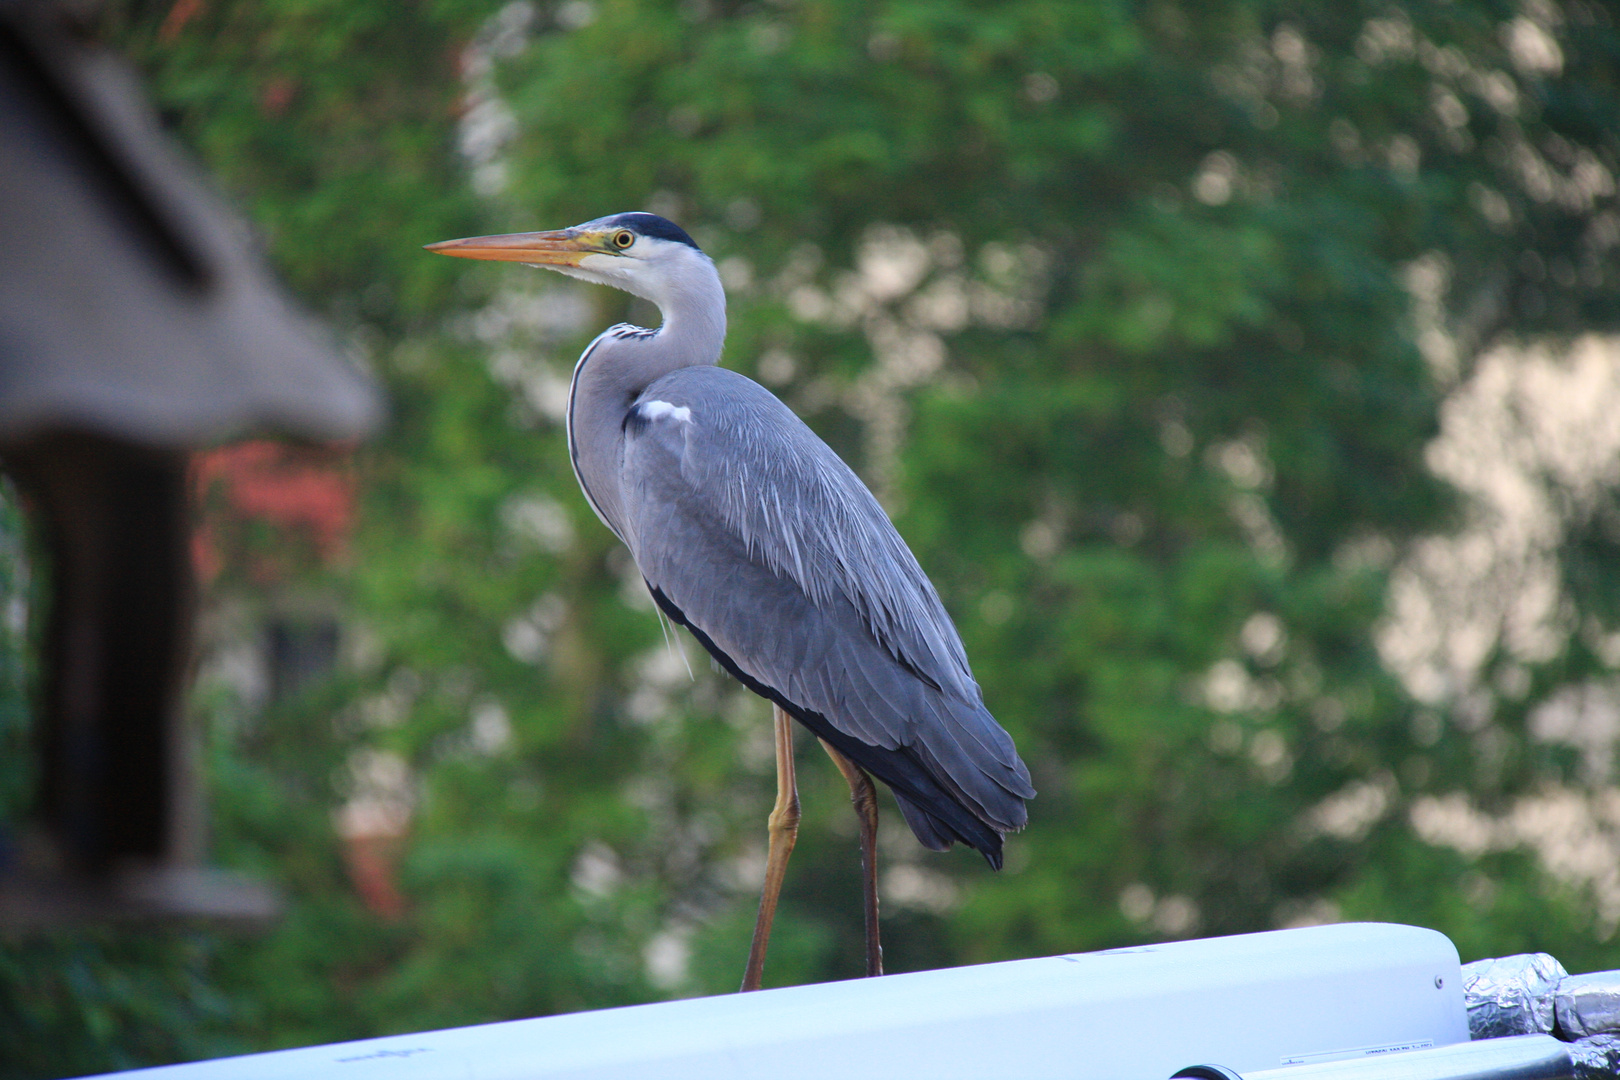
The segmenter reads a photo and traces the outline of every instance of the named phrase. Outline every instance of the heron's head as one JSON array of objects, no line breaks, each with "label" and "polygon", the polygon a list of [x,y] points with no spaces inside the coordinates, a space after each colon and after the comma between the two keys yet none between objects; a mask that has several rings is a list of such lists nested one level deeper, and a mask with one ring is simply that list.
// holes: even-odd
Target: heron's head
[{"label": "heron's head", "polygon": [[674,297],[711,283],[718,288],[718,278],[712,263],[682,228],[657,215],[640,211],[607,216],[570,228],[555,231],[506,234],[453,240],[427,245],[428,250],[455,257],[516,262],[547,268],[579,279],[624,290],[667,309]]}]

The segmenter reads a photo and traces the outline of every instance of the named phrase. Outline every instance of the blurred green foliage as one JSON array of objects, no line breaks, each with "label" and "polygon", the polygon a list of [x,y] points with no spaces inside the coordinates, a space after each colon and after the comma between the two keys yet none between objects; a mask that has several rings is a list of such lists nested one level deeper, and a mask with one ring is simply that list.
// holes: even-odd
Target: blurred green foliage
[{"label": "blurred green foliage", "polygon": [[[958,620],[991,709],[1016,738],[1040,792],[999,876],[970,853],[924,854],[888,814],[886,952],[894,972],[1341,918],[1416,922],[1449,933],[1466,959],[1540,948],[1580,971],[1620,965],[1599,896],[1550,875],[1521,847],[1471,856],[1420,840],[1410,821],[1417,800],[1463,791],[1487,810],[1552,784],[1607,785],[1527,729],[1535,705],[1607,669],[1580,632],[1531,664],[1498,645],[1474,694],[1416,703],[1373,646],[1392,569],[1415,539],[1459,523],[1459,503],[1423,464],[1441,399],[1491,342],[1606,328],[1615,322],[1620,43],[1612,4],[1210,2],[569,0],[561,4],[299,0],[162,4],[109,2],[104,33],[146,71],[157,103],[257,225],[286,281],[351,340],[390,389],[392,425],[360,454],[362,520],[349,558],[270,589],[335,602],[352,646],[330,679],[266,706],[205,678],[195,708],[206,735],[217,861],[278,880],[292,897],[286,922],[260,939],[95,932],[0,950],[0,1076],[35,1077],[728,990],[741,974],[771,786],[766,709],[713,672],[688,641],[692,678],[666,648],[625,558],[576,492],[553,409],[574,355],[603,324],[656,314],[522,270],[426,257],[419,245],[457,235],[557,226],[636,207],[675,216],[720,263],[732,294],[726,363],[770,383],[875,485]],[[766,975],[772,985],[858,975],[860,926],[854,833],[840,779],[809,751],[800,760],[806,817]],[[380,752],[408,766],[414,809],[399,871],[408,910],[393,921],[369,912],[348,883],[333,813],[357,796],[355,762]],[[1616,533],[1598,523],[1571,530],[1568,626],[1617,630]],[[259,611],[264,585],[226,573],[216,609]],[[1425,318],[1446,329],[1450,349],[1419,351]],[[1525,693],[1492,690],[1508,668],[1528,675]],[[1414,267],[1439,280],[1426,315]],[[11,689],[0,737],[18,743]]]}]

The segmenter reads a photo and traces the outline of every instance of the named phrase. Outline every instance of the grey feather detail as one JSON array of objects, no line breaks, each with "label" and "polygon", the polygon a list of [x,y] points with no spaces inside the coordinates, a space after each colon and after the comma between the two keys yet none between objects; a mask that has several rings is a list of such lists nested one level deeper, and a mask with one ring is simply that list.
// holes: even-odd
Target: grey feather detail
[{"label": "grey feather detail", "polygon": [[[869,746],[907,752],[958,801],[1001,832],[1021,828],[1027,816],[1022,801],[1035,793],[1010,738],[985,710],[958,636],[934,589],[870,493],[830,449],[764,388],[724,368],[679,368],[648,385],[637,402],[656,400],[689,409],[691,420],[679,422],[663,410],[639,410],[648,419],[626,430],[619,496],[633,552],[645,576],[747,672]],[[948,837],[919,806],[906,816],[924,843]]]},{"label": "grey feather detail", "polygon": [[[713,504],[726,524],[738,534],[750,556],[793,578],[818,606],[840,594],[855,605],[880,642],[900,660],[929,674],[942,685],[965,691],[972,682],[965,653],[932,586],[872,496],[842,461],[770,393],[738,374],[720,369],[681,369],[649,387],[644,396],[692,406],[705,414],[704,445],[689,447],[680,466],[692,488]],[[681,391],[724,396],[707,409],[679,397]],[[747,453],[703,453],[734,446]]]},{"label": "grey feather detail", "polygon": [[894,796],[903,816],[919,841],[930,850],[939,851],[949,850],[951,844],[951,837],[949,831],[931,815],[899,793]]},{"label": "grey feather detail", "polygon": [[581,378],[600,345],[610,332],[598,335],[582,353],[572,373],[567,408],[565,414],[565,435],[571,467],[589,506],[598,518],[606,527],[622,540],[622,535],[600,503],[585,473],[581,457],[581,448],[577,435],[575,414]]}]

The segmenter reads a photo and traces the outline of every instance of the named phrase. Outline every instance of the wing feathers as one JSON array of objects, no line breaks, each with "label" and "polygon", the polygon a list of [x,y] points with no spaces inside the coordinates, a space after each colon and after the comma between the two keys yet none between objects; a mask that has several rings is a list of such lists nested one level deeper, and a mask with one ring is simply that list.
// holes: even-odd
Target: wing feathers
[{"label": "wing feathers", "polygon": [[681,369],[652,383],[639,401],[659,401],[660,408],[635,407],[646,422],[627,426],[621,475],[627,540],[659,604],[747,685],[775,701],[895,790],[908,824],[927,847],[942,847],[961,839],[1000,864],[1000,833],[1022,828],[1033,787],[1010,739],[984,708],[958,636],[935,591],[874,499],[849,469],[769,392],[734,372],[707,367]]}]

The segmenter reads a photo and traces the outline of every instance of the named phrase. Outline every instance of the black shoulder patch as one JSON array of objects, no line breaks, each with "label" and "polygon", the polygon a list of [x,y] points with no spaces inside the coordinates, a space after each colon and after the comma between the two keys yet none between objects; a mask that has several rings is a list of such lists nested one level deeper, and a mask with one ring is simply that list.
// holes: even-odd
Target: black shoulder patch
[{"label": "black shoulder patch", "polygon": [[650,423],[648,416],[643,412],[638,404],[627,411],[621,424],[621,429],[626,435],[634,437],[642,434]]},{"label": "black shoulder patch", "polygon": [[676,242],[700,250],[690,236],[678,226],[662,217],[647,212],[630,212],[619,214],[605,220],[604,225],[611,227],[621,226],[645,236]]}]

